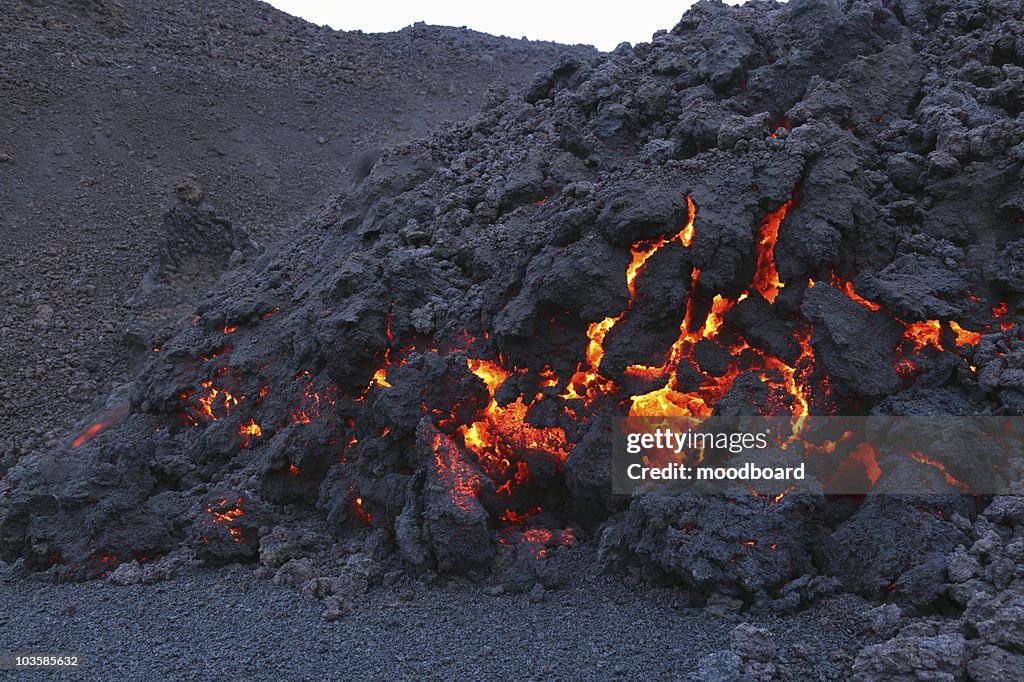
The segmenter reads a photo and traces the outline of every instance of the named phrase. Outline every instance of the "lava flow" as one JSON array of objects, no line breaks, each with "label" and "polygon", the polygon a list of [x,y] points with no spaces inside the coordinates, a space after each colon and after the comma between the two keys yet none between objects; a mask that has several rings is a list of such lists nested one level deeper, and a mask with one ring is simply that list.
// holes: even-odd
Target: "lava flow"
[{"label": "lava flow", "polygon": [[[531,370],[479,357],[466,357],[466,368],[483,383],[489,400],[469,421],[453,422],[456,405],[423,403],[423,415],[432,415],[441,431],[435,431],[431,445],[434,469],[456,508],[475,514],[484,488],[494,491],[504,511],[494,513],[494,520],[520,527],[545,510],[538,504],[555,476],[560,476],[573,445],[563,427],[532,424],[530,414],[541,400],[559,401],[562,419],[585,420],[595,409],[595,403],[620,405],[632,417],[709,417],[740,375],[751,373],[771,389],[768,400],[759,409],[767,415],[792,415],[795,439],[806,417],[817,410],[836,411],[828,395],[828,377],[816,371],[811,325],[797,314],[789,317],[798,352],[786,361],[748,340],[725,320],[731,309],[752,296],[773,307],[787,283],[781,280],[774,259],[780,228],[798,198],[796,192],[754,227],[755,270],[746,289],[734,298],[716,294],[705,308],[700,305],[701,270],[692,268],[685,309],[676,336],[659,365],[627,365],[624,376],[658,388],[626,396],[621,385],[601,372],[607,335],[638,303],[637,280],[654,254],[673,241],[690,249],[699,229],[696,203],[686,195],[687,222],[672,235],[634,243],[624,275],[629,298],[622,312],[588,324],[586,353],[566,382],[546,364],[536,374],[536,393],[513,395],[509,401],[498,402],[498,392],[507,381],[528,376]],[[180,394],[180,415],[192,426],[225,418],[245,397],[231,388],[238,384],[238,371],[221,366],[211,378]],[[904,324],[903,340],[892,362],[900,375],[910,381],[918,370],[913,354],[954,341],[958,346],[978,344],[983,332],[963,328],[954,321],[926,320]],[[310,372],[302,371],[293,377],[299,396],[289,404],[288,421],[299,425],[336,416],[335,386],[319,387]],[[389,367],[404,364],[417,345],[402,349],[394,343],[389,310],[385,332],[388,342],[381,364],[355,402],[365,402],[372,391],[390,390]],[[873,486],[881,473],[873,450],[863,444],[851,449],[837,476],[855,466]],[[693,356],[699,343],[714,343],[727,359],[724,372],[705,372]],[[241,449],[258,446],[265,430],[251,417],[237,425]],[[830,285],[869,311],[882,311],[882,306],[859,295],[851,283],[832,274]],[[237,542],[242,539],[233,522],[241,513],[241,500],[233,509],[207,508],[217,523],[227,524]],[[477,345],[475,338],[464,331],[447,353],[464,353]],[[353,513],[369,525],[373,521],[358,493],[353,492]],[[686,363],[697,372],[697,387],[680,385],[680,368]],[[993,319],[1005,329],[1006,303],[992,308]],[[106,420],[91,427],[74,442],[74,447],[103,429]],[[522,533],[520,541],[529,544],[540,538]],[[267,396],[267,385],[258,390],[257,405]],[[551,544],[538,541],[538,556]],[[296,478],[302,473],[293,463],[289,469]],[[434,343],[428,352],[444,354]],[[820,455],[829,449],[827,443],[816,451]],[[349,433],[350,446],[359,442]]]},{"label": "lava flow", "polygon": [[[589,323],[586,333],[588,340],[584,356],[557,398],[566,401],[581,400],[583,408],[568,406],[572,419],[585,419],[598,398],[609,396],[627,404],[630,417],[708,417],[739,375],[751,372],[772,389],[768,403],[760,407],[766,414],[795,416],[794,437],[798,434],[804,418],[817,409],[835,410],[834,406],[819,402],[828,397],[828,378],[816,373],[811,324],[796,315],[789,319],[798,348],[794,358],[786,361],[751,343],[725,322],[731,308],[749,297],[759,297],[772,306],[786,283],[781,281],[775,263],[775,250],[781,225],[798,198],[795,190],[793,196],[767,215],[755,228],[756,268],[747,289],[733,299],[715,294],[706,313],[697,312],[701,270],[694,268],[690,277],[689,295],[677,337],[658,366],[629,365],[624,375],[662,384],[659,388],[637,395],[621,396],[622,387],[601,372],[605,338],[637,303],[637,281],[653,254],[674,240],[689,249],[698,229],[696,204],[687,196],[687,223],[674,235],[634,243],[624,277],[629,299],[622,313]],[[534,403],[543,395],[520,395],[502,406],[495,397],[500,387],[514,375],[523,375],[527,369],[506,367],[500,362],[472,357],[466,361],[469,370],[485,384],[490,400],[472,422],[459,425],[450,437],[438,433],[434,438],[435,468],[448,487],[453,503],[464,510],[474,508],[486,477],[506,503],[501,521],[520,524],[543,510],[515,494],[536,484],[531,464],[541,457],[558,473],[573,447],[562,427],[534,427],[527,418]],[[728,358],[727,370],[717,376],[700,370],[700,384],[694,389],[682,389],[677,373],[682,363],[692,361],[696,345],[706,340],[722,347]],[[925,321],[904,325],[906,347],[918,351],[930,346],[940,348],[944,322]],[[850,464],[861,469],[872,485],[880,474],[873,451],[858,446],[849,457]],[[881,311],[881,306],[858,295],[851,284],[833,275],[831,285],[870,311]],[[395,361],[388,346],[382,367],[378,369],[362,397],[371,389],[390,389],[386,371]],[[960,344],[976,344],[982,334],[949,323],[947,329]],[[547,364],[540,373],[544,389],[563,385]],[[424,405],[424,414],[451,415],[451,406]],[[388,342],[393,341],[389,314],[387,328]],[[894,363],[913,361],[901,356]]]},{"label": "lava flow", "polygon": [[464,459],[453,443],[438,432],[434,437],[432,448],[434,455],[434,463],[439,478],[445,485],[448,490],[452,503],[460,509],[468,513],[473,511],[482,485],[480,477]]},{"label": "lava flow", "polygon": [[[631,249],[631,259],[626,271],[626,282],[629,298],[626,310],[617,315],[589,324],[587,332],[589,341],[585,353],[585,365],[581,363],[570,380],[563,398],[570,399],[582,398],[587,406],[598,396],[611,393],[616,388],[613,382],[600,374],[600,367],[604,354],[603,346],[606,335],[634,304],[636,296],[635,280],[653,254],[672,241],[677,241],[684,247],[690,248],[695,234],[696,207],[691,197],[686,194],[687,220],[678,233],[669,238],[664,237],[651,241],[636,242]],[[658,371],[648,368],[634,368],[635,372],[653,372]],[[695,286],[699,272],[695,269],[691,292]],[[684,321],[684,331],[687,325]]]},{"label": "lava flow", "polygon": [[250,421],[239,426],[239,433],[241,440],[241,448],[249,448],[256,438],[262,437],[262,428],[252,420]]},{"label": "lava flow", "polygon": [[119,405],[107,413],[101,420],[90,425],[75,438],[70,445],[72,449],[77,448],[122,419],[129,412],[129,405],[127,402]]},{"label": "lava flow", "polygon": [[226,528],[236,543],[244,543],[244,535],[242,531],[236,524],[237,519],[245,515],[242,506],[242,499],[240,496],[233,506],[229,504],[228,498],[224,498],[218,501],[216,505],[208,504],[206,510],[212,519],[214,523],[222,526]]},{"label": "lava flow", "polygon": [[945,482],[969,494],[971,491],[968,485],[957,479],[950,474],[942,463],[929,458],[919,451],[912,451],[908,453],[914,461],[934,468],[942,474]]},{"label": "lava flow", "polygon": [[558,467],[566,459],[569,450],[564,431],[556,427],[540,428],[527,423],[528,406],[522,397],[503,407],[494,398],[496,391],[511,374],[495,362],[471,358],[468,362],[469,369],[484,382],[491,397],[489,404],[477,421],[459,428],[464,446],[475,455],[483,471],[493,482],[499,495],[510,500],[515,488],[528,484],[533,479],[529,466],[522,458],[528,453],[537,453],[552,460]]},{"label": "lava flow", "polygon": [[[796,416],[808,415],[810,390],[805,385],[808,376],[813,369],[813,353],[809,345],[810,331],[802,327],[798,333],[801,355],[791,367],[779,359],[751,346],[741,338],[733,341],[726,347],[732,359],[727,372],[718,378],[704,374],[702,383],[696,391],[683,391],[678,384],[677,370],[683,360],[691,357],[696,343],[702,339],[717,340],[726,313],[737,303],[755,292],[772,304],[783,285],[775,268],[774,251],[780,225],[796,199],[790,199],[766,217],[759,226],[757,240],[757,267],[749,289],[733,300],[716,295],[702,323],[695,324],[695,295],[699,286],[700,270],[693,269],[685,317],[680,326],[679,337],[668,352],[665,362],[660,367],[634,366],[627,368],[627,374],[666,381],[662,387],[648,393],[631,397],[630,416],[708,417],[712,412],[714,403],[725,394],[742,371],[756,370],[765,382],[781,389],[793,397],[790,410]],[[647,253],[638,265],[635,258],[627,274],[632,306],[634,291],[632,281],[641,271],[651,253]],[[603,335],[597,340],[591,338],[591,345],[598,345],[588,355],[588,361],[597,360],[592,372],[598,373],[600,359],[603,355]],[[682,242],[688,247],[695,231],[696,212],[691,210],[687,228],[688,238]],[[604,320],[609,330],[621,316]],[[737,360],[742,356],[744,360],[743,367]]]},{"label": "lava flow", "polygon": [[188,425],[194,425],[200,422],[206,422],[215,421],[228,415],[244,396],[237,396],[225,387],[216,385],[212,379],[199,381],[199,390],[189,389],[179,394],[180,406],[179,413],[183,421]]},{"label": "lava flow", "polygon": [[795,193],[794,198],[786,202],[767,216],[760,226],[757,246],[757,269],[753,281],[753,287],[770,303],[774,303],[780,289],[786,286],[779,279],[775,263],[774,249],[777,242],[779,229],[783,219],[795,200]]},{"label": "lava flow", "polygon": [[335,388],[332,384],[321,390],[317,389],[314,384],[314,380],[309,371],[302,371],[295,377],[295,381],[300,383],[302,388],[297,405],[290,410],[289,421],[298,424],[310,424],[314,418],[328,417],[336,403]]},{"label": "lava flow", "polygon": [[[584,420],[595,410],[594,403],[622,405],[632,417],[709,417],[740,375],[750,372],[771,389],[767,403],[759,407],[764,414],[794,416],[794,438],[805,417],[818,410],[835,411],[828,397],[828,377],[816,371],[811,325],[797,314],[789,317],[798,351],[787,361],[753,344],[725,319],[734,306],[753,296],[773,307],[786,284],[780,278],[774,257],[781,226],[798,199],[798,190],[754,226],[755,270],[745,291],[734,297],[714,295],[707,307],[700,307],[701,269],[692,268],[685,309],[678,332],[659,365],[627,365],[624,376],[658,388],[629,396],[616,381],[601,373],[607,335],[638,303],[637,280],[654,254],[674,241],[689,250],[699,230],[696,203],[686,195],[686,222],[676,233],[633,244],[625,274],[628,301],[622,312],[588,324],[585,356],[564,383],[547,364],[537,374],[535,395],[521,394],[506,402],[498,402],[499,389],[510,379],[527,376],[530,370],[479,357],[467,357],[465,367],[485,385],[488,401],[469,421],[454,423],[455,405],[423,403],[423,414],[433,416],[442,432],[433,435],[434,468],[456,507],[468,512],[478,508],[481,493],[485,488],[495,491],[505,510],[494,515],[504,523],[521,526],[544,509],[537,505],[553,475],[560,475],[574,444],[561,426],[538,426],[530,421],[531,410],[542,400],[560,401],[563,419]],[[191,426],[224,418],[246,397],[235,391],[239,372],[221,366],[212,377],[181,393],[181,417]],[[953,321],[925,320],[904,325],[903,341],[893,361],[901,376],[911,380],[917,370],[913,354],[928,348],[943,350],[943,343],[955,339],[957,346],[978,344],[983,332],[965,329]],[[299,425],[334,418],[336,402],[334,385],[319,388],[311,372],[303,371],[293,377],[299,394],[288,410],[288,421]],[[365,402],[371,391],[392,389],[387,370],[393,365],[403,365],[416,346],[401,350],[393,336],[389,309],[384,330],[388,342],[380,366],[356,402]],[[711,342],[727,357],[725,372],[707,373],[693,357],[698,344]],[[861,468],[872,485],[880,474],[874,452],[859,446],[847,458],[849,465]],[[251,418],[237,424],[240,448],[256,447],[265,433],[261,425]],[[859,295],[851,283],[832,274],[830,285],[869,311],[882,311],[882,306]],[[697,372],[697,386],[682,387],[679,376],[685,362]],[[467,352],[477,341],[465,331],[451,352]],[[363,508],[361,496],[354,494],[354,513],[368,523],[373,519]],[[1006,303],[992,308],[993,319],[1005,329]],[[105,421],[92,426],[75,441],[74,447],[104,428]],[[242,511],[210,511],[218,522],[226,522]],[[260,388],[257,405],[267,396],[268,386]],[[290,472],[297,477],[302,472],[292,463]]]}]

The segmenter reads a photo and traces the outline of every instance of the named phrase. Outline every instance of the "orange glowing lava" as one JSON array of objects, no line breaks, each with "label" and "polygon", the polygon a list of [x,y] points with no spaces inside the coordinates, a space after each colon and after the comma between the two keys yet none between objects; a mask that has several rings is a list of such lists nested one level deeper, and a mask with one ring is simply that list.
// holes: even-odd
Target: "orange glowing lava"
[{"label": "orange glowing lava", "polygon": [[919,451],[912,451],[907,454],[916,462],[930,466],[936,469],[943,474],[944,480],[949,484],[967,493],[971,492],[969,486],[953,477],[947,470],[943,464],[927,457]]},{"label": "orange glowing lava", "polygon": [[262,428],[252,420],[251,421],[239,425],[239,433],[241,440],[241,448],[249,448],[253,439],[262,436]]},{"label": "orange glowing lava", "polygon": [[[662,387],[642,395],[631,396],[630,416],[682,416],[705,417],[711,414],[714,405],[730,388],[734,379],[745,369],[760,370],[761,378],[793,396],[791,411],[797,416],[808,414],[811,390],[806,385],[814,366],[813,352],[809,344],[810,330],[802,327],[798,333],[801,354],[793,366],[750,346],[741,339],[726,348],[734,359],[744,352],[761,366],[741,368],[735,361],[724,376],[716,377],[707,376],[696,392],[681,392],[677,384],[676,371],[682,361],[692,355],[694,345],[702,339],[715,339],[724,322],[724,316],[735,304],[744,300],[752,289],[772,303],[783,285],[775,268],[774,251],[780,225],[795,198],[786,202],[763,220],[759,226],[757,268],[749,290],[733,300],[716,295],[708,312],[701,323],[696,323],[696,297],[700,276],[699,268],[693,268],[685,316],[680,325],[680,334],[660,366],[630,365],[626,371],[628,376],[666,383]],[[616,388],[613,382],[600,374],[600,364],[604,354],[603,344],[608,331],[625,315],[624,311],[618,315],[591,324],[588,330],[589,343],[585,354],[586,362],[576,371],[563,397],[593,399],[599,395],[613,392]],[[632,250],[633,257],[625,274],[632,306],[635,296],[634,280],[650,257],[670,240],[662,239],[653,243],[639,242]],[[686,247],[691,243],[695,233],[696,213],[692,200],[687,196],[688,223],[677,237]]]},{"label": "orange glowing lava", "polygon": [[909,324],[905,324],[906,330],[904,334],[904,340],[911,342],[918,351],[928,346],[937,348],[941,348],[940,340],[941,326],[940,322],[936,320],[928,320]]},{"label": "orange glowing lava", "polygon": [[371,526],[373,521],[373,516],[364,509],[363,501],[363,497],[356,497],[353,502],[354,511],[358,518],[364,522],[367,526]]},{"label": "orange glowing lava", "polygon": [[677,240],[685,247],[690,247],[694,236],[695,206],[689,194],[685,197],[687,205],[687,221],[681,230],[676,234],[670,237],[662,237],[649,242],[637,242],[631,249],[631,260],[626,272],[626,281],[631,303],[636,298],[635,279],[642,270],[649,258],[658,250],[673,240]]},{"label": "orange glowing lava", "polygon": [[500,518],[501,521],[515,524],[524,524],[532,516],[541,513],[542,509],[539,507],[534,507],[524,512],[519,512],[510,509],[505,511],[505,512]]},{"label": "orange glowing lava", "polygon": [[1007,315],[1009,309],[1008,302],[1002,301],[992,308],[992,313],[998,322],[1000,330],[1005,331],[1013,327],[1016,324],[1011,320],[1006,320],[1002,319]]},{"label": "orange glowing lava", "polygon": [[850,460],[858,462],[864,467],[865,473],[871,485],[875,484],[881,473],[880,467],[877,462],[877,454],[875,448],[867,442],[861,442],[849,456]]},{"label": "orange glowing lava", "polygon": [[848,298],[869,309],[876,311],[881,309],[881,306],[860,296],[854,289],[852,282],[843,280],[833,273],[831,279],[831,285],[844,293]]},{"label": "orange glowing lava", "polygon": [[902,377],[912,377],[918,370],[917,366],[913,359],[909,358],[902,358],[894,363],[894,367],[898,375]]},{"label": "orange glowing lava", "polygon": [[775,301],[780,289],[786,285],[779,280],[775,262],[774,252],[778,237],[779,228],[794,200],[790,199],[765,218],[760,227],[756,246],[757,254],[757,268],[752,287],[771,303]]},{"label": "orange glowing lava", "polygon": [[89,426],[74,439],[71,444],[72,449],[77,448],[111,426],[116,423],[128,413],[129,409],[129,403],[123,403],[106,414],[101,420],[94,423]]},{"label": "orange glowing lava", "polygon": [[432,446],[435,468],[439,478],[448,490],[451,502],[462,511],[470,513],[479,507],[477,499],[482,483],[480,476],[469,463],[464,460],[458,450],[451,441],[439,433],[435,433]]},{"label": "orange glowing lava", "polygon": [[982,333],[963,329],[955,322],[950,321],[950,325],[956,337],[956,345],[976,345],[980,340],[982,336]]},{"label": "orange glowing lava", "polygon": [[572,377],[562,397],[566,399],[573,399],[582,398],[587,405],[600,395],[608,393],[614,390],[614,383],[599,374],[599,369],[604,353],[603,345],[605,336],[615,323],[622,318],[622,313],[618,316],[606,318],[598,322],[591,323],[588,328],[587,333],[589,341],[585,352],[586,366],[582,362]]},{"label": "orange glowing lava", "polygon": [[388,368],[391,364],[391,343],[394,339],[391,325],[393,302],[385,319],[385,336],[388,341],[389,345],[385,347],[382,365],[375,372],[366,388],[363,392],[361,399],[365,399],[368,392],[374,387],[391,388],[391,385],[387,379],[387,372]]},{"label": "orange glowing lava", "polygon": [[[196,423],[200,421],[215,421],[227,415],[245,396],[236,396],[224,388],[216,386],[212,380],[204,380],[199,383],[199,391],[189,389],[180,394],[179,398],[181,402],[182,416],[188,423]],[[223,375],[223,371],[217,375]]]},{"label": "orange glowing lava", "polygon": [[295,424],[310,424],[314,418],[329,418],[332,414],[332,409],[336,404],[336,390],[333,385],[329,385],[322,389],[316,389],[315,381],[309,371],[303,371],[295,376],[295,381],[300,383],[302,388],[297,404],[292,407],[289,413],[289,421]]},{"label": "orange glowing lava", "polygon": [[483,471],[495,484],[499,494],[511,495],[514,487],[528,482],[531,478],[528,465],[520,459],[524,453],[541,453],[558,463],[564,462],[569,450],[564,431],[556,427],[540,428],[527,423],[528,406],[521,395],[515,402],[502,407],[494,398],[494,394],[511,373],[496,363],[487,360],[469,359],[467,363],[470,370],[484,382],[491,397],[489,404],[478,419],[471,424],[461,426],[457,432],[466,448],[474,453]]},{"label": "orange glowing lava", "polygon": [[242,498],[238,497],[236,502],[233,506],[228,507],[228,498],[223,498],[216,504],[216,508],[211,504],[207,504],[207,511],[212,518],[214,523],[225,526],[236,543],[244,543],[244,535],[241,529],[234,524],[237,519],[245,515],[242,506]]},{"label": "orange glowing lava", "polygon": [[[639,302],[637,280],[657,251],[674,241],[689,249],[696,236],[696,204],[686,195],[687,223],[674,235],[633,243],[624,277],[629,298],[622,312],[588,323],[586,351],[557,398],[578,401],[565,407],[579,419],[597,399],[628,408],[629,417],[708,417],[742,374],[770,388],[761,412],[792,415],[792,441],[801,435],[807,417],[817,407],[835,411],[827,375],[816,371],[811,326],[796,314],[774,309],[791,326],[796,344],[778,357],[765,349],[766,342],[744,337],[742,330],[726,323],[734,305],[774,305],[785,284],[780,279],[774,258],[781,224],[798,199],[798,187],[792,197],[758,222],[755,237],[756,269],[745,291],[727,296],[701,290],[701,269],[693,267],[677,338],[652,365],[633,364],[625,368],[625,376],[644,383],[646,393],[628,396],[614,380],[601,373],[608,334]],[[531,409],[542,405],[563,382],[549,364],[541,367],[536,395],[522,395],[502,406],[494,397],[510,377],[527,374],[528,369],[506,364],[499,353],[497,361],[468,357],[466,367],[483,382],[490,399],[467,423],[457,422],[456,409],[422,402],[423,415],[429,415],[444,433],[434,432],[432,444],[436,474],[456,508],[475,515],[481,508],[480,491],[493,489],[506,505],[498,520],[506,524],[525,525],[530,517],[542,513],[537,497],[528,500],[515,496],[521,489],[532,495],[552,472],[560,472],[572,446],[561,427],[539,427],[530,423]],[[959,345],[977,345],[983,333],[965,329],[953,321],[929,320],[908,324],[892,362],[906,382],[914,380],[918,365],[907,349],[942,348],[940,338],[946,323]],[[874,448],[861,442],[841,464],[874,485],[881,474]],[[301,402],[290,414],[293,422],[308,423],[333,397],[314,391],[312,379],[304,372],[306,385]],[[520,540],[536,548],[536,556],[545,556],[549,546],[573,542],[571,532],[534,528],[521,531]],[[390,312],[386,324],[387,345],[382,362],[357,402],[373,388],[391,388],[387,370],[394,362]],[[853,284],[832,273],[831,285],[868,311],[881,311],[882,306],[857,294]],[[212,418],[211,405],[222,400],[214,390],[196,400]],[[727,359],[714,368],[714,355],[703,369],[697,360],[707,348]],[[838,441],[807,448],[807,452],[834,452]],[[464,330],[459,351],[468,352],[475,339]],[[768,506],[779,502],[791,489],[763,498]],[[1005,302],[992,310],[997,319],[1008,312]],[[362,498],[353,496],[357,516],[363,517]],[[754,548],[758,541],[748,539],[741,544]],[[940,469],[951,483],[958,484],[939,464]]]},{"label": "orange glowing lava", "polygon": [[542,528],[531,528],[518,533],[518,539],[528,550],[534,559],[545,559],[548,555],[549,549],[559,547],[572,547],[575,542],[575,534],[573,528],[567,528],[563,530]]},{"label": "orange glowing lava", "polygon": [[391,386],[387,379],[387,374],[386,367],[381,367],[374,374],[371,382],[371,386],[378,386],[388,388],[392,387]]},{"label": "orange glowing lava", "polygon": [[[587,331],[589,341],[585,354],[586,364],[581,363],[572,377],[562,397],[568,399],[582,398],[588,406],[598,396],[610,393],[615,389],[614,383],[600,374],[600,367],[604,354],[603,342],[609,330],[622,319],[626,311],[619,314],[590,324]],[[629,295],[627,310],[633,306],[636,299],[635,279],[642,272],[648,260],[661,248],[672,241],[679,241],[685,248],[691,245],[695,235],[696,206],[690,196],[686,194],[687,219],[685,224],[678,233],[669,238],[663,237],[653,241],[639,241],[631,249],[631,259],[626,272],[626,284]],[[660,370],[635,366],[630,370],[634,373],[652,373]],[[694,269],[695,278],[700,272]]]}]

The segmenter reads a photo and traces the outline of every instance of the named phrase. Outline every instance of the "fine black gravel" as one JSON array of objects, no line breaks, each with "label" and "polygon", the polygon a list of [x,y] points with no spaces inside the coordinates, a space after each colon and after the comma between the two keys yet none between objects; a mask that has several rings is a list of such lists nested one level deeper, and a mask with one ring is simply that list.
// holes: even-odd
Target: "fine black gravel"
[{"label": "fine black gravel", "polygon": [[756,615],[687,607],[677,590],[648,587],[589,573],[587,551],[579,548],[567,559],[577,564],[581,578],[565,589],[531,595],[504,595],[495,586],[455,580],[442,585],[410,581],[376,589],[357,599],[348,615],[334,623],[320,619],[321,604],[256,577],[252,569],[234,566],[218,570],[194,569],[164,583],[118,587],[104,581],[51,585],[34,581],[0,582],[0,653],[73,653],[84,657],[81,672],[0,673],[1,679],[236,679],[277,680],[436,679],[580,680],[585,679],[687,679],[707,653],[730,650],[730,634],[741,622],[768,629],[774,642],[776,664],[783,679],[828,680],[844,678],[858,649],[872,641],[861,616],[865,604],[853,596],[822,603],[795,616]]}]

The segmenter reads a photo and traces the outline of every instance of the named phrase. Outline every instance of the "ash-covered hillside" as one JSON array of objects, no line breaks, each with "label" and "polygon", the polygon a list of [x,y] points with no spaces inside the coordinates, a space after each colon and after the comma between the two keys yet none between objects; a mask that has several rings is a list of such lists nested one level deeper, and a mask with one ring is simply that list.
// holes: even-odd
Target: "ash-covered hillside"
[{"label": "ash-covered hillside", "polygon": [[[300,219],[350,182],[381,147],[421,137],[443,121],[464,119],[480,109],[489,88],[520,88],[566,50],[593,56],[594,49],[498,38],[470,31],[418,25],[390,35],[341,32],[309,24],[257,1],[63,0],[59,2],[4,0],[0,4],[0,287],[8,296],[0,320],[0,401],[6,408],[0,419],[0,459],[7,461],[34,450],[57,445],[115,381],[124,381],[138,342],[138,322],[165,323],[168,309],[141,310],[132,298],[165,237],[163,213],[183,181],[201,187],[219,215],[262,247],[288,234]],[[191,292],[205,290],[231,263],[219,258],[181,270],[177,285]]]},{"label": "ash-covered hillside", "polygon": [[[907,456],[860,453],[849,462],[876,490],[857,500],[816,494],[611,496],[608,433],[626,415],[1020,414],[1024,389],[1020,327],[1024,63],[1020,2],[837,2],[797,0],[733,7],[701,2],[652,42],[589,60],[566,54],[523,90],[426,139],[386,152],[359,184],[325,205],[291,243],[226,276],[170,338],[156,337],[144,369],[71,444],[19,459],[0,484],[0,549],[5,559],[60,576],[93,575],[132,560],[139,575],[157,575],[169,558],[184,552],[210,562],[259,560],[280,578],[341,604],[357,585],[380,580],[381,562],[411,572],[500,572],[517,588],[560,584],[558,555],[578,542],[593,542],[605,568],[680,587],[695,604],[787,611],[843,591],[877,601],[879,629],[896,638],[861,654],[852,669],[869,679],[926,673],[937,679],[993,679],[1019,659],[1021,497],[970,498],[951,481],[948,495],[913,500],[883,493],[899,476],[950,473]],[[212,209],[193,193],[175,211],[183,224],[209,224]]]}]

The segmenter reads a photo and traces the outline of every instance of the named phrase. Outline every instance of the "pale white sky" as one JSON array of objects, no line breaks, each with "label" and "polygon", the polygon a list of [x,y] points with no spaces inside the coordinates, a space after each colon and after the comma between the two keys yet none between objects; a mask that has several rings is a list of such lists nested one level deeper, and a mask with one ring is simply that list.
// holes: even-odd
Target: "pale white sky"
[{"label": "pale white sky", "polygon": [[[586,43],[607,51],[624,41],[632,43],[648,42],[655,30],[672,28],[694,0],[626,0],[620,3],[572,0],[513,0],[509,2],[489,2],[485,0],[414,0],[380,1],[268,0],[272,6],[317,24],[326,24],[338,30],[362,30],[366,32],[386,32],[398,30],[419,21],[437,25],[462,26],[492,34],[569,43]],[[735,0],[726,0],[731,4],[740,4]]]}]

